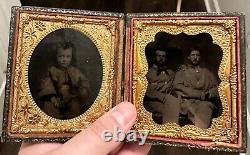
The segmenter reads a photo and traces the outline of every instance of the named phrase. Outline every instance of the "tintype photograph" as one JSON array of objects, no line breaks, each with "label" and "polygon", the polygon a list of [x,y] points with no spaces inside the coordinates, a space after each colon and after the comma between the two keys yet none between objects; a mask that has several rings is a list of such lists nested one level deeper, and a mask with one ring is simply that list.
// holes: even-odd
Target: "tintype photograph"
[{"label": "tintype photograph", "polygon": [[4,113],[3,130],[2,134],[4,141],[26,141],[30,142],[39,141],[60,142],[65,141],[88,126],[121,101],[122,63],[122,46],[121,37],[123,33],[123,23],[121,14],[59,9],[24,7],[13,7],[12,11],[11,28],[9,46],[8,63],[7,80]]},{"label": "tintype photograph", "polygon": [[132,102],[135,106],[137,111],[137,118],[133,128],[139,135],[144,132],[148,132],[147,143],[181,147],[189,147],[212,150],[243,152],[246,150],[246,89],[245,66],[244,17],[241,13],[174,13],[125,14],[60,9],[13,7],[12,16],[8,62],[7,79],[3,128],[3,140],[8,141],[65,141],[88,126],[117,104],[124,100]]},{"label": "tintype photograph", "polygon": [[222,108],[218,90],[220,80],[218,76],[219,65],[222,59],[222,50],[218,45],[214,44],[211,36],[207,33],[203,33],[195,35],[187,35],[183,33],[177,35],[173,35],[163,32],[158,32],[155,36],[155,41],[148,43],[145,50],[148,64],[150,65],[146,75],[148,82],[148,87],[144,99],[144,105],[147,110],[152,113],[153,118],[156,123],[162,124],[170,122],[178,124],[182,126],[189,124],[192,124],[200,128],[204,128],[205,129],[210,127],[212,118],[218,117],[222,110]]},{"label": "tintype photograph", "polygon": [[126,70],[131,77],[127,76],[131,81],[125,79],[126,83],[129,87],[124,92],[128,94],[125,99],[131,101],[136,105],[138,117],[137,121],[134,126],[137,131],[149,133],[148,142],[152,144],[162,144],[170,146],[187,147],[192,147],[202,149],[207,149],[228,151],[245,152],[246,146],[246,97],[245,64],[244,24],[244,17],[242,14],[224,13],[213,14],[205,13],[160,13],[158,14],[129,14],[128,17],[129,26],[127,34],[128,41],[127,46],[128,50],[126,60],[128,62],[133,62],[133,66],[127,67]]},{"label": "tintype photograph", "polygon": [[89,109],[89,108],[94,102],[100,90],[102,82],[102,63],[100,55],[96,46],[86,35],[76,30],[67,28],[63,28],[55,31],[47,35],[38,45],[35,49],[31,57],[28,76],[29,78],[29,86],[33,97],[39,108],[48,115],[54,118],[61,119],[71,119],[79,116]]}]

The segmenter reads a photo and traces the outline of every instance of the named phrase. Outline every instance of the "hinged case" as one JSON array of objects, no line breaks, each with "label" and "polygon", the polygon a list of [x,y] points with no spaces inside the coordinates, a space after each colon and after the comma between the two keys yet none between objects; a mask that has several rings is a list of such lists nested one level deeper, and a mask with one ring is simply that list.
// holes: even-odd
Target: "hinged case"
[{"label": "hinged case", "polygon": [[[244,15],[237,13],[162,13],[128,14],[45,8],[23,7],[12,7],[6,93],[4,114],[3,135],[4,141],[64,141],[88,126],[122,100],[131,101],[136,107],[138,117],[133,129],[139,132],[150,132],[146,142],[153,144],[159,144],[231,151],[239,151],[244,152],[246,147],[246,95],[244,21]],[[207,127],[202,128],[198,122],[198,105],[205,102],[213,107],[209,117]],[[190,68],[192,51],[198,51],[199,55],[197,74],[199,74],[197,81],[191,81],[189,85],[185,85],[188,79],[192,79],[193,75]],[[169,105],[180,105],[177,122],[168,121],[167,114],[176,113]],[[202,86],[196,91],[194,87],[201,82],[205,85],[210,84],[213,78],[217,81],[212,90],[205,91],[206,86]],[[60,54],[65,54],[67,49],[72,53],[69,62],[61,62]],[[212,92],[218,93],[217,101],[211,100]],[[183,84],[189,91],[177,88],[177,84]],[[158,60],[159,53],[165,53],[163,60]],[[151,88],[156,94],[150,96]],[[192,111],[190,107],[195,107],[197,111]],[[167,87],[167,90],[161,91],[162,87]],[[183,109],[187,109],[187,113],[183,114]],[[163,77],[163,83],[158,79]],[[199,98],[191,97],[197,95],[197,91]],[[166,81],[167,77],[172,80]],[[168,112],[163,110],[162,105]]]}]

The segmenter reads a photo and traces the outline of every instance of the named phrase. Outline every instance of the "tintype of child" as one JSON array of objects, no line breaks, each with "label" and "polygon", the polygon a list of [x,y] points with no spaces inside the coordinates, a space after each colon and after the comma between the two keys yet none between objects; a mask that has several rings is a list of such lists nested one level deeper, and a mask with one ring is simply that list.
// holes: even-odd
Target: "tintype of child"
[{"label": "tintype of child", "polygon": [[89,88],[90,88],[88,80],[84,74],[76,67],[72,65],[72,62],[74,55],[75,48],[72,42],[62,42],[57,44],[56,51],[56,65],[50,67],[47,72],[45,78],[41,82],[41,89],[39,93],[39,98],[43,101],[44,105],[42,107],[43,111],[50,116],[60,119],[70,119],[79,116],[86,108],[84,105],[84,103],[89,94]]}]

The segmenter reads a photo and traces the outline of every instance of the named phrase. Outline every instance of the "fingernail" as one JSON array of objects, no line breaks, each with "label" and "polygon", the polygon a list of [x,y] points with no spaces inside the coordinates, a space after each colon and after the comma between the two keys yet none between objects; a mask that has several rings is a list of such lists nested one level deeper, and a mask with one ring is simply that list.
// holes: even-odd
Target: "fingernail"
[{"label": "fingernail", "polygon": [[136,115],[133,105],[129,102],[122,102],[112,109],[111,114],[112,117],[116,120],[119,125],[124,126],[125,126],[130,123],[130,122],[135,120]]}]

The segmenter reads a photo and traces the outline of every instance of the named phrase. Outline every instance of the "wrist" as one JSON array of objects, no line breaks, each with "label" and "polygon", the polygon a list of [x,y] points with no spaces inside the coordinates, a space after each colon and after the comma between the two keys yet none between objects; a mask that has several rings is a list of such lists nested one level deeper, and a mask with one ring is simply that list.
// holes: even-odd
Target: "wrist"
[{"label": "wrist", "polygon": [[200,100],[204,101],[206,96],[206,93],[205,92],[201,92],[200,96]]}]

